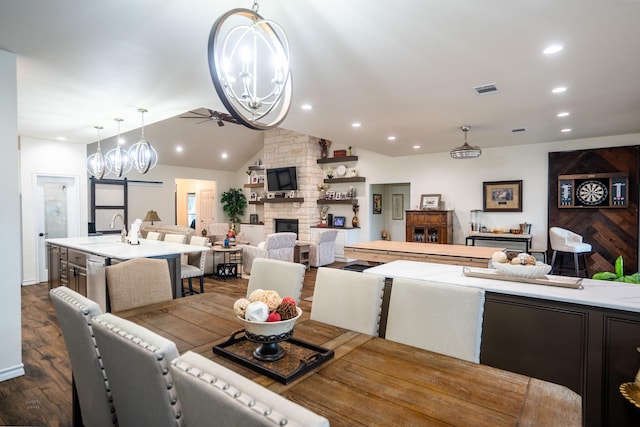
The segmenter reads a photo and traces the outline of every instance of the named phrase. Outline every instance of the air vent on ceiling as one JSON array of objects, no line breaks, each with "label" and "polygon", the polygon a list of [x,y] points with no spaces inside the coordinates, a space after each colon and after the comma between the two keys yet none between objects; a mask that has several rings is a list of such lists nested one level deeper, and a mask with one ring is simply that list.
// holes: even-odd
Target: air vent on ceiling
[{"label": "air vent on ceiling", "polygon": [[523,132],[527,129],[523,128],[515,128],[511,130],[514,133]]},{"label": "air vent on ceiling", "polygon": [[494,82],[493,84],[489,84],[473,87],[473,90],[479,95],[483,95],[498,92],[498,89]]}]

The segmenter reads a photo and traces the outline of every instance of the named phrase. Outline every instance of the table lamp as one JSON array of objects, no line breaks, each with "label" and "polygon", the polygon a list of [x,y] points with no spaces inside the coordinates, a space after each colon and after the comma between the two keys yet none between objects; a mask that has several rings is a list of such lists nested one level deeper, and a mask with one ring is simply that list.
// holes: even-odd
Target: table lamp
[{"label": "table lamp", "polygon": [[152,210],[149,210],[146,214],[145,218],[144,219],[145,222],[149,222],[150,221],[152,226],[154,221],[161,221],[156,211]]}]

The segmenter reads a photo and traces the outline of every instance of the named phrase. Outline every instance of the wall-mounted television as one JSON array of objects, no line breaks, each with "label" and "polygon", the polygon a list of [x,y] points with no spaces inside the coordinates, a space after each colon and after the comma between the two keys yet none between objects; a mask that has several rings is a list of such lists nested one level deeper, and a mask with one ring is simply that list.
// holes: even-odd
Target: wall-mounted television
[{"label": "wall-mounted television", "polygon": [[287,167],[267,169],[266,173],[267,179],[267,189],[271,192],[282,191],[297,190],[297,183],[296,166],[291,167]]}]

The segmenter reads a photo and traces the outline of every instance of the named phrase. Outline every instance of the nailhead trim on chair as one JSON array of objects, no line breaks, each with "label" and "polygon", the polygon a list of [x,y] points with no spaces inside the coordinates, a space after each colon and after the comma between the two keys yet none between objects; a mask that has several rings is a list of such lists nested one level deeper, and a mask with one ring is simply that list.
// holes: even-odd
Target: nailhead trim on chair
[{"label": "nailhead trim on chair", "polygon": [[243,393],[232,385],[220,381],[215,377],[196,368],[184,361],[177,359],[171,363],[176,367],[196,378],[224,392],[242,404],[256,412],[263,415],[276,425],[283,426],[287,425],[289,421],[285,416],[277,412],[274,412],[271,408],[248,395]]}]

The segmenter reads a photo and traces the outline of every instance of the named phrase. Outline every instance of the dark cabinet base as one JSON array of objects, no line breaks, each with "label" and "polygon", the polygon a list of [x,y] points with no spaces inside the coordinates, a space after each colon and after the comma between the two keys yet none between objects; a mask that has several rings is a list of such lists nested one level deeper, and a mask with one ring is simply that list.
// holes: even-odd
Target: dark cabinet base
[{"label": "dark cabinet base", "polygon": [[640,410],[627,401],[619,392],[619,384],[633,380],[640,367],[640,354],[635,349],[640,346],[640,314],[560,302],[492,293],[487,293],[484,313],[481,355],[481,363],[564,385],[581,395],[583,400],[583,422],[585,426],[640,426]]}]

